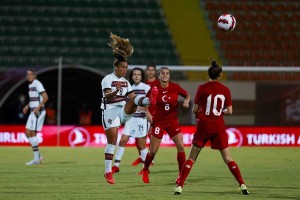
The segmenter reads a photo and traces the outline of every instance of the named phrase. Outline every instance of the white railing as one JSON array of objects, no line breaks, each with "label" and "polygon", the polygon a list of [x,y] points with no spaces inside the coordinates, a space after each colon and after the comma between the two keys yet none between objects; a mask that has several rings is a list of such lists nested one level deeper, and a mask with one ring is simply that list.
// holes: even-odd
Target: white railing
[{"label": "white railing", "polygon": [[[300,66],[290,67],[292,66],[267,66],[269,67],[263,66],[223,66],[223,71],[230,72],[300,72]],[[157,69],[158,69],[163,66],[168,68],[173,71],[185,71],[183,72],[192,71],[207,71],[207,70],[209,66],[177,66],[161,65],[157,65]],[[129,65],[129,69],[133,69],[135,67],[139,67],[143,69],[147,68],[146,67],[145,65]]]}]

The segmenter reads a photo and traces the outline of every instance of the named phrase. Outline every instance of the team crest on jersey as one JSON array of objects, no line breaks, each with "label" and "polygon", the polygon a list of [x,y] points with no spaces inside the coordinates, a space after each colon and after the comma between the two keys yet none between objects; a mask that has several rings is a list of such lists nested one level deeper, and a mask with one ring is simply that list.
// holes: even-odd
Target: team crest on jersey
[{"label": "team crest on jersey", "polygon": [[233,128],[229,128],[225,130],[228,135],[228,142],[229,146],[233,146],[240,147],[242,145],[243,141],[243,136],[239,129]]}]

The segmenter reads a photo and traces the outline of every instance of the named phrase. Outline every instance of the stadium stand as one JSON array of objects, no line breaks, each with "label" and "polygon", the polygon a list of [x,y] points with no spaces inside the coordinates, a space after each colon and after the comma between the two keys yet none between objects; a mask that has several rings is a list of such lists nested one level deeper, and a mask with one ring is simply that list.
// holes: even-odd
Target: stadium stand
[{"label": "stadium stand", "polygon": [[[201,5],[206,14],[208,22],[212,26],[212,30],[216,40],[219,44],[219,54],[224,56],[222,58],[222,63],[229,66],[300,66],[300,54],[298,50],[300,46],[299,20],[300,16],[298,11],[300,7],[300,2],[295,0],[291,1],[277,0],[279,1],[219,1],[214,0],[210,1],[201,1]],[[249,74],[241,73],[233,73],[233,80],[288,80],[295,81],[300,80],[299,72],[295,74],[289,73],[284,73],[278,74],[270,72],[266,73],[253,73]],[[237,25],[234,31],[230,32],[222,32],[218,29],[217,24],[218,17],[224,13],[231,13],[237,20]]]},{"label": "stadium stand", "polygon": [[75,63],[100,68],[105,67],[111,69],[113,59],[111,48],[107,46],[110,32],[111,32],[130,39],[135,47],[135,52],[129,63],[145,65],[150,62],[161,64],[177,65],[181,64],[166,24],[164,16],[158,1],[138,0],[75,0],[71,1],[65,0],[30,0],[26,1],[18,0],[4,0],[0,2],[0,43],[1,47],[0,58],[0,67],[23,66],[35,65],[42,66],[47,66],[55,64],[56,57],[63,57],[64,63]]},{"label": "stadium stand", "polygon": [[[220,44],[220,49],[224,56],[223,59],[227,65],[232,66],[300,66],[300,54],[298,50],[300,46],[299,20],[300,16],[298,11],[300,7],[300,2],[295,0],[289,1],[280,0],[276,1],[239,1],[235,0],[231,1],[219,1],[213,0],[211,1],[201,1],[207,14],[208,20],[213,22],[212,27],[216,34],[215,38]],[[229,13],[235,16],[237,20],[237,25],[234,31],[226,33],[218,31],[217,23],[218,17],[224,13]]]}]

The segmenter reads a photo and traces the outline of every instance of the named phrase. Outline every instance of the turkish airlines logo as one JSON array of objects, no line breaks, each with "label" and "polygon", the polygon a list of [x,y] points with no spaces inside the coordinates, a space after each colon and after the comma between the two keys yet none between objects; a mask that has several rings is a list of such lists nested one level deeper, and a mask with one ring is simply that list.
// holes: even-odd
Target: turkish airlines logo
[{"label": "turkish airlines logo", "polygon": [[228,135],[228,142],[229,146],[234,146],[239,147],[241,146],[243,142],[243,138],[242,134],[238,129],[234,128],[230,128],[226,129],[226,131]]},{"label": "turkish airlines logo", "polygon": [[74,147],[77,146],[88,146],[90,142],[90,133],[85,129],[81,127],[77,127],[73,129],[72,129],[69,134],[68,138],[70,146]]}]

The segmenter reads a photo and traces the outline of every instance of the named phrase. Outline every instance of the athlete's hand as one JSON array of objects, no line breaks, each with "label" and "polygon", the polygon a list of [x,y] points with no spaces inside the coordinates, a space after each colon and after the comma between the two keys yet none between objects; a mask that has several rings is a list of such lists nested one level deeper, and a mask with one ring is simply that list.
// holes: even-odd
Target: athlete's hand
[{"label": "athlete's hand", "polygon": [[120,91],[122,87],[121,84],[121,82],[117,82],[116,87],[117,91]]},{"label": "athlete's hand", "polygon": [[153,123],[152,116],[148,111],[146,114],[147,121],[152,124]]},{"label": "athlete's hand", "polygon": [[29,107],[27,104],[26,106],[24,106],[23,110],[23,114],[27,114]]},{"label": "athlete's hand", "polygon": [[184,101],[183,103],[183,107],[187,109],[189,108],[189,102],[188,101]]},{"label": "athlete's hand", "polygon": [[36,116],[40,115],[39,114],[39,108],[38,107],[33,110],[35,111],[33,111]]}]

